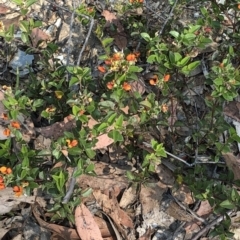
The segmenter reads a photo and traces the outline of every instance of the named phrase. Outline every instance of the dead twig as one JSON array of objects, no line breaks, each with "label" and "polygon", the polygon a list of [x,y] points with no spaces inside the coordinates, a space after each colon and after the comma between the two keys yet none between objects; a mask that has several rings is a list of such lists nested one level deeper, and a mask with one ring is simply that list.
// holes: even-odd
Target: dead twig
[{"label": "dead twig", "polygon": [[[196,240],[200,239],[200,237],[208,231],[211,229],[209,228],[211,228],[218,224],[225,219],[225,216],[221,216],[217,218],[207,225],[196,234],[192,239],[192,240]],[[233,210],[231,210],[226,213],[228,216],[232,216],[231,215],[233,212]]]},{"label": "dead twig", "polygon": [[174,10],[178,2],[178,0],[176,0],[167,18],[163,24],[163,25],[159,32],[158,36],[162,35],[162,34],[167,23],[170,19],[172,16]]}]

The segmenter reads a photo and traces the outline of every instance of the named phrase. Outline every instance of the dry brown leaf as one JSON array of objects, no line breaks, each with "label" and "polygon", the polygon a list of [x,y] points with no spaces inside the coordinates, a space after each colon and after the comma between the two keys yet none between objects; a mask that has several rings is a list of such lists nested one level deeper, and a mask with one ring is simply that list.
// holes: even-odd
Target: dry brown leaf
[{"label": "dry brown leaf", "polygon": [[34,28],[31,33],[31,35],[30,35],[33,47],[37,47],[39,43],[43,41],[47,41],[51,37],[40,29],[38,28]]},{"label": "dry brown leaf", "polygon": [[227,116],[232,118],[237,121],[240,122],[240,118],[239,114],[240,110],[240,102],[236,101],[231,101],[233,102],[228,102],[230,103],[226,104],[223,111],[226,116],[227,114]]},{"label": "dry brown leaf", "polygon": [[58,235],[64,239],[67,240],[69,239],[74,240],[80,240],[80,239],[75,229],[73,229],[66,227],[55,224],[48,223],[41,219],[38,208],[38,206],[39,205],[35,204],[33,205],[32,206],[32,211],[34,216],[38,222],[40,226],[41,226]]},{"label": "dry brown leaf", "polygon": [[57,122],[53,124],[50,126],[38,128],[36,128],[36,131],[43,135],[46,138],[50,138],[56,140],[60,137],[64,135],[62,134],[66,131],[69,131],[76,127],[76,123],[74,119],[69,119],[69,117],[65,117],[63,122]]},{"label": "dry brown leaf", "polygon": [[104,148],[112,144],[115,141],[111,138],[107,136],[109,135],[106,133],[104,134],[103,134],[97,137],[97,139],[98,141],[93,149],[94,150]]},{"label": "dry brown leaf", "polygon": [[109,195],[107,195],[103,193],[99,190],[95,190],[93,193],[94,196],[99,205],[101,206],[104,212],[112,218],[115,223],[120,229],[117,229],[122,232],[123,232],[123,228],[120,226],[122,225],[126,227],[133,228],[133,224],[132,219],[128,216],[126,212],[125,212],[119,207],[118,202],[114,194],[114,191],[110,191],[107,193],[107,191],[104,192]]},{"label": "dry brown leaf", "polygon": [[103,240],[101,233],[98,226],[94,220],[94,219],[91,213],[88,209],[84,204],[81,204],[76,208],[75,213],[75,220],[77,231],[82,240]]},{"label": "dry brown leaf", "polygon": [[[210,205],[208,201],[202,201],[200,206],[196,213],[197,215],[201,217],[205,217],[205,218],[209,216],[209,215],[212,211],[212,207]],[[185,228],[186,232],[189,233],[196,231],[201,226],[201,222],[199,221],[200,222],[196,222],[188,223]]]},{"label": "dry brown leaf", "polygon": [[130,205],[134,203],[136,200],[138,195],[137,194],[138,188],[137,190],[137,185],[132,185],[132,186],[125,190],[120,201],[119,205],[121,208],[125,208]]},{"label": "dry brown leaf", "polygon": [[9,8],[3,4],[0,4],[0,14],[4,14],[10,11],[10,8]]},{"label": "dry brown leaf", "polygon": [[233,174],[234,174],[234,178],[235,180],[239,180],[240,178],[240,170],[239,166],[240,162],[240,159],[235,156],[231,153],[230,152],[228,153],[223,153],[223,156],[227,165],[230,170],[232,170]]},{"label": "dry brown leaf", "polygon": [[[120,20],[116,17],[115,13],[109,12],[108,10],[104,10],[102,13],[102,16],[104,16],[107,22],[105,26],[106,27],[110,27],[112,23],[113,24],[116,26],[117,30],[117,32],[113,32],[115,33],[112,35],[113,39],[114,37],[115,43],[119,49],[125,49],[127,45],[127,40],[126,35],[124,31],[124,29],[121,23],[120,24]],[[111,35],[111,32],[110,33]]]},{"label": "dry brown leaf", "polygon": [[145,233],[145,234],[141,236],[138,240],[151,240],[152,238],[151,237],[154,232],[154,230],[149,227]]},{"label": "dry brown leaf", "polygon": [[142,78],[142,81],[138,80],[140,81],[136,81],[130,82],[131,87],[131,91],[133,92],[137,92],[142,95],[145,93],[145,86],[143,82],[144,81]]}]

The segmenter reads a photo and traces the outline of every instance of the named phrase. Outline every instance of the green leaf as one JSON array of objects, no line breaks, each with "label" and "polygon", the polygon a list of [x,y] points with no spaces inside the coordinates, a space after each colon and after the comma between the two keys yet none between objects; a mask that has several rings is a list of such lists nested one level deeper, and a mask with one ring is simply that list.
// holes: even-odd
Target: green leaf
[{"label": "green leaf", "polygon": [[177,66],[179,67],[183,67],[184,66],[189,62],[190,58],[188,55],[187,57],[185,57],[179,62],[177,62]]},{"label": "green leaf", "polygon": [[90,188],[88,188],[86,189],[81,192],[81,196],[83,197],[87,197],[92,193],[92,189]]},{"label": "green leaf", "polygon": [[96,153],[95,151],[89,148],[88,148],[86,149],[85,149],[87,156],[91,159],[93,159],[95,157]]},{"label": "green leaf", "polygon": [[114,142],[120,142],[124,140],[122,135],[121,134],[118,130],[113,130],[109,132],[108,135],[108,136],[114,140]]},{"label": "green leaf", "polygon": [[108,115],[108,117],[107,121],[109,125],[112,125],[117,115],[117,113],[113,113],[113,114]]},{"label": "green leaf", "polygon": [[77,116],[79,113],[81,109],[77,106],[75,104],[72,108],[72,112],[74,116]]},{"label": "green leaf", "polygon": [[176,31],[171,31],[169,32],[173,37],[178,38],[179,37],[179,33]]},{"label": "green leaf", "polygon": [[37,108],[43,106],[44,102],[44,100],[42,99],[36,99],[35,101],[34,99],[33,106],[35,108]]},{"label": "green leaf", "polygon": [[187,40],[188,42],[193,41],[196,37],[196,35],[192,33],[188,33],[184,35],[184,39],[182,40]]},{"label": "green leaf", "polygon": [[102,40],[102,44],[104,48],[105,47],[112,43],[114,39],[115,38],[106,38]]},{"label": "green leaf", "polygon": [[29,38],[27,33],[22,32],[21,35],[21,39],[24,43],[28,43],[29,42]]},{"label": "green leaf", "polygon": [[149,35],[148,33],[141,33],[141,36],[145,41],[150,42],[152,39]]},{"label": "green leaf", "polygon": [[23,33],[28,33],[29,31],[29,22],[27,21],[20,21],[19,27]]},{"label": "green leaf", "polygon": [[73,86],[75,84],[80,82],[79,78],[74,76],[72,76],[69,83],[69,87]]},{"label": "green leaf", "polygon": [[106,129],[107,129],[108,125],[106,122],[101,123],[98,127],[97,130],[99,132],[100,132]]},{"label": "green leaf", "polygon": [[221,207],[226,209],[230,209],[230,210],[235,208],[235,205],[231,202],[228,200],[226,200],[220,203],[220,205]]},{"label": "green leaf", "polygon": [[29,7],[38,1],[39,0],[28,0],[26,3],[26,7],[28,8]]},{"label": "green leaf", "polygon": [[143,71],[143,68],[137,66],[131,65],[129,68],[129,72],[139,72]]},{"label": "green leaf", "polygon": [[21,0],[11,0],[11,1],[19,6],[21,6],[23,3],[23,1]]},{"label": "green leaf", "polygon": [[52,151],[52,155],[57,159],[59,159],[62,154],[61,151],[60,151],[56,149],[55,149]]},{"label": "green leaf", "polygon": [[219,78],[214,79],[213,83],[214,81],[214,85],[215,84],[219,86],[223,84],[223,79],[219,77]]},{"label": "green leaf", "polygon": [[145,101],[140,102],[140,106],[141,105],[150,109],[152,108],[152,104],[147,100],[143,100]]},{"label": "green leaf", "polygon": [[115,108],[115,103],[111,101],[103,101],[99,103],[100,108],[101,107],[113,109]]},{"label": "green leaf", "polygon": [[95,171],[94,170],[94,165],[95,167],[94,163],[91,163],[86,167],[85,172],[87,173]]},{"label": "green leaf", "polygon": [[190,26],[189,32],[192,33],[194,33],[199,30],[202,26],[200,25],[196,25],[194,26]]},{"label": "green leaf", "polygon": [[116,127],[121,128],[123,124],[123,114],[121,114],[116,120],[115,125]]},{"label": "green leaf", "polygon": [[133,172],[127,171],[126,172],[127,178],[130,180],[134,180],[135,178],[135,176],[131,173]]},{"label": "green leaf", "polygon": [[154,54],[155,55],[150,55],[147,59],[148,64],[149,63],[153,63],[156,62],[156,55]]}]

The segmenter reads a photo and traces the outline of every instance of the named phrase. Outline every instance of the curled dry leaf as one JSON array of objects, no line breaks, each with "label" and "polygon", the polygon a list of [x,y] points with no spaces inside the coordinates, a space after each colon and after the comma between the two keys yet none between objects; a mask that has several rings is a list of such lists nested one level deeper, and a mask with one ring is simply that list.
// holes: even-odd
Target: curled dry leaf
[{"label": "curled dry leaf", "polygon": [[223,153],[223,156],[228,167],[233,173],[234,174],[234,178],[235,180],[239,180],[240,178],[240,169],[239,167],[240,159],[235,156],[231,153]]},{"label": "curled dry leaf", "polygon": [[106,27],[110,27],[112,23],[113,24],[116,26],[117,30],[117,32],[114,32],[112,36],[114,38],[115,42],[115,43],[119,49],[125,49],[127,45],[127,41],[126,34],[122,25],[120,22],[120,20],[116,17],[115,13],[109,12],[108,10],[104,10],[102,13],[102,16],[104,16],[107,22],[105,26]]},{"label": "curled dry leaf", "polygon": [[40,42],[49,40],[50,38],[51,37],[40,29],[39,28],[35,28],[31,31],[31,35],[30,35],[33,46],[33,47],[37,47]]},{"label": "curled dry leaf", "polygon": [[78,206],[75,211],[75,220],[77,231],[79,235],[82,240],[103,240],[101,233],[98,226],[94,220],[94,219],[91,213],[88,209],[84,204],[82,204]]},{"label": "curled dry leaf", "polygon": [[[122,225],[129,228],[133,228],[133,224],[132,219],[128,216],[126,212],[125,212],[120,208],[117,200],[114,194],[114,191],[109,191],[107,195],[103,193],[99,190],[97,190],[93,192],[93,194],[94,196],[99,205],[102,207],[103,211],[111,217],[117,226],[119,231],[123,233],[124,233],[124,229],[120,226]],[[105,193],[107,191],[106,189]]]},{"label": "curled dry leaf", "polygon": [[0,14],[4,14],[10,11],[10,8],[9,8],[3,4],[0,4]]}]

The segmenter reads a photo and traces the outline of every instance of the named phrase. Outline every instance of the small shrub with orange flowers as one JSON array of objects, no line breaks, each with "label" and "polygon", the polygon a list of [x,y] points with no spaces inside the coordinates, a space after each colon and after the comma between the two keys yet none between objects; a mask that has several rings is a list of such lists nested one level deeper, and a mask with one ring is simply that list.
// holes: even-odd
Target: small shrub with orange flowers
[{"label": "small shrub with orange flowers", "polygon": [[[216,1],[211,1],[207,4],[198,3],[199,15],[189,24],[182,24],[180,17],[183,10],[191,7],[191,1],[170,1],[171,13],[166,19],[158,18],[163,20],[162,24],[155,23],[154,12],[149,8],[149,3],[142,0],[127,0],[125,5],[112,0],[100,6],[90,5],[83,3],[75,9],[74,13],[84,30],[94,37],[101,47],[90,61],[80,61],[79,66],[72,64],[64,65],[56,56],[61,49],[54,42],[46,43],[46,47],[32,46],[32,30],[40,27],[41,22],[31,19],[26,6],[30,7],[35,1],[13,0],[21,10],[20,27],[22,31],[21,38],[17,42],[29,51],[39,54],[41,71],[32,72],[31,68],[26,82],[19,82],[20,76],[17,72],[16,83],[0,86],[5,95],[2,101],[5,108],[0,117],[2,125],[0,136],[0,154],[1,158],[0,175],[0,190],[11,186],[16,196],[31,195],[34,188],[41,188],[54,199],[52,221],[65,218],[74,223],[74,207],[78,205],[82,196],[89,194],[90,190],[84,192],[76,187],[67,202],[64,197],[68,194],[67,183],[71,176],[75,178],[83,174],[95,175],[94,162],[99,155],[99,143],[109,145],[100,139],[105,135],[112,148],[121,147],[128,161],[134,162],[135,171],[126,171],[129,182],[137,182],[141,184],[154,176],[163,157],[171,156],[181,161],[176,164],[176,189],[183,183],[189,187],[195,199],[208,201],[215,213],[228,216],[228,210],[240,210],[239,179],[217,165],[221,170],[219,174],[211,175],[212,168],[208,168],[208,160],[212,164],[221,160],[224,152],[229,152],[240,139],[232,125],[224,120],[223,107],[229,102],[235,102],[239,94],[240,79],[239,62],[239,42],[240,36],[238,24],[232,17],[239,15],[239,3],[230,0],[221,5]],[[43,126],[47,126],[50,143],[48,149],[41,149],[37,147],[35,134],[26,123],[31,117],[37,129],[36,134],[41,134]],[[7,29],[0,20],[0,37],[8,47],[15,46],[14,24]],[[231,237],[228,229],[230,222],[228,217],[224,218],[224,224],[212,231],[212,236]],[[80,53],[87,52],[86,44],[91,37],[87,36]],[[207,153],[209,158],[202,164],[197,164]],[[75,169],[72,176],[64,169]],[[10,57],[1,55],[4,51],[0,50],[0,56],[2,60]],[[203,87],[196,85],[198,81],[202,82]],[[183,161],[190,167],[185,168]],[[177,156],[184,155],[184,160]]]}]

